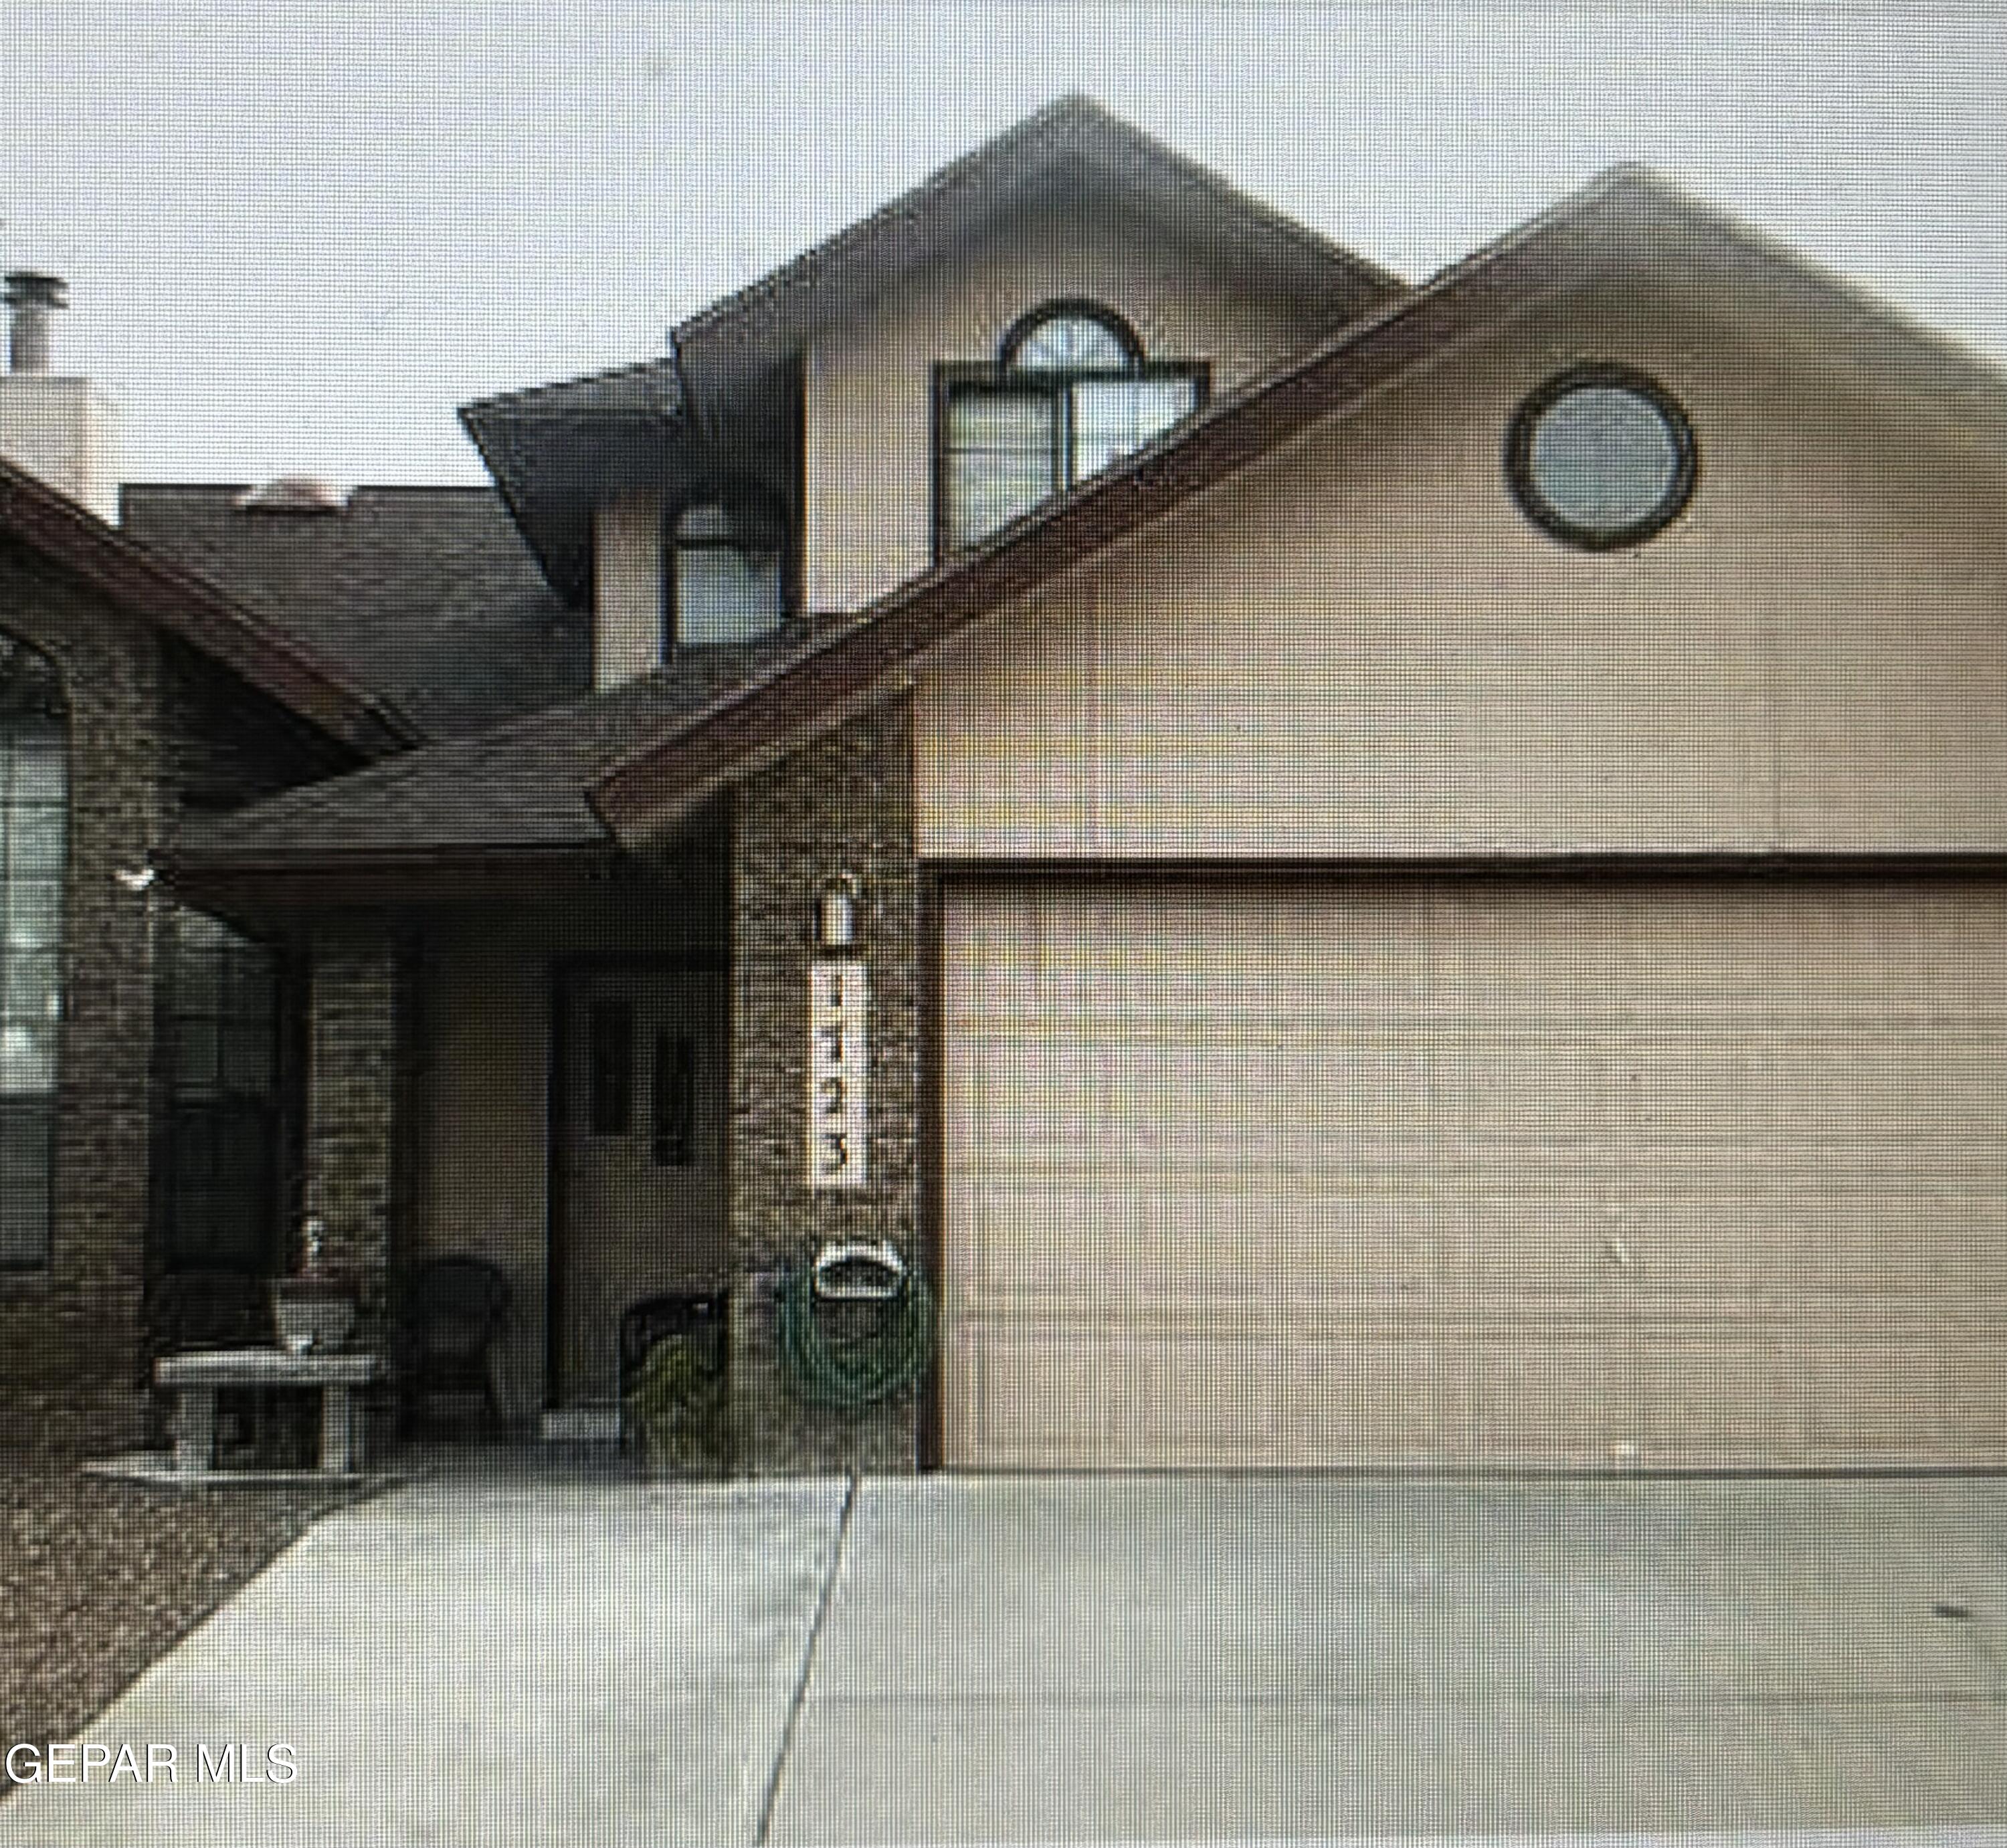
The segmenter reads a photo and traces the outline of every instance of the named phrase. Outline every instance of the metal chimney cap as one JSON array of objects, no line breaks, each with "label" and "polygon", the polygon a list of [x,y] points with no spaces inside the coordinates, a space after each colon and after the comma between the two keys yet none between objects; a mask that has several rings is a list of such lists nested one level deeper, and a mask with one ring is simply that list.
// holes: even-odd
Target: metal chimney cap
[{"label": "metal chimney cap", "polygon": [[55,309],[67,307],[67,284],[64,278],[51,273],[23,269],[9,272],[5,277],[5,303],[10,307],[39,306]]}]

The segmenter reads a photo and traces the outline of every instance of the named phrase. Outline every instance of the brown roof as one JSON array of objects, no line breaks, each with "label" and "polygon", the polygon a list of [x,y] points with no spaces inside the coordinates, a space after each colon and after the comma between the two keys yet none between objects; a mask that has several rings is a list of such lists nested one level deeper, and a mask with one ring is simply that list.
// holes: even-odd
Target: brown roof
[{"label": "brown roof", "polygon": [[292,510],[246,504],[244,490],[228,485],[129,484],[121,492],[122,530],[200,576],[362,684],[387,696],[432,739],[468,736],[577,696],[591,686],[589,627],[567,612],[548,585],[493,489],[485,487],[359,486],[335,506]]},{"label": "brown roof", "polygon": [[516,391],[461,407],[460,418],[496,483],[497,492],[555,593],[570,608],[589,605],[592,578],[592,515],[598,500],[610,488],[678,482],[700,467],[701,436],[683,403],[673,361],[659,358],[586,378]]},{"label": "brown roof", "polygon": [[1832,350],[1939,414],[1966,436],[2007,454],[2007,378],[1959,347],[1924,330],[1639,168],[1615,168],[1544,215],[1214,405],[1162,441],[1028,514],[986,543],[902,585],[852,619],[825,632],[817,647],[658,735],[598,779],[590,792],[593,806],[623,843],[635,846],[671,828],[724,788],[831,725],[884,698],[936,646],[1004,601],[1043,584],[1252,461],[1316,420],[1351,405],[1540,296],[1628,268],[1687,280],[1729,277],[1745,305],[1772,323],[1789,312],[1815,314]]},{"label": "brown roof", "polygon": [[380,756],[420,738],[420,730],[390,703],[366,692],[313,649],[282,631],[201,578],[180,567],[19,468],[0,459],[0,531],[54,562],[101,594],[188,643],[328,734],[365,756]]},{"label": "brown roof", "polygon": [[686,649],[671,666],[471,737],[412,750],[347,774],[287,791],[229,813],[186,820],[156,858],[174,889],[193,899],[250,884],[311,900],[319,889],[307,874],[351,880],[364,871],[392,875],[432,873],[485,861],[612,854],[615,845],[584,793],[598,774],[644,740],[679,726],[801,652],[809,644],[805,626],[794,623],[759,643]]},{"label": "brown roof", "polygon": [[1187,235],[1196,246],[1229,252],[1261,273],[1269,289],[1349,314],[1406,290],[1405,282],[1232,185],[1222,177],[1078,93],[1060,98],[931,175],[912,189],[751,284],[693,315],[675,330],[674,343],[686,368],[718,365],[725,345],[789,346],[883,293],[889,282],[1021,202],[1045,196],[1056,185],[1134,199]]}]

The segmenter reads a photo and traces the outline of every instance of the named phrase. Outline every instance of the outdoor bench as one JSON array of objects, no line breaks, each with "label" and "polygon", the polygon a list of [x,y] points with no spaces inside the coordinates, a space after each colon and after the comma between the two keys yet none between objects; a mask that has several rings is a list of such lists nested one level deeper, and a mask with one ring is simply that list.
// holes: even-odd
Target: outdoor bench
[{"label": "outdoor bench", "polygon": [[370,1352],[293,1352],[274,1347],[194,1352],[162,1357],[156,1365],[157,1383],[175,1391],[174,1467],[178,1472],[209,1472],[215,1469],[217,1392],[221,1388],[242,1387],[318,1388],[323,1395],[319,1469],[325,1474],[352,1474],[361,1464],[361,1430],[354,1391],[383,1376],[382,1357]]}]

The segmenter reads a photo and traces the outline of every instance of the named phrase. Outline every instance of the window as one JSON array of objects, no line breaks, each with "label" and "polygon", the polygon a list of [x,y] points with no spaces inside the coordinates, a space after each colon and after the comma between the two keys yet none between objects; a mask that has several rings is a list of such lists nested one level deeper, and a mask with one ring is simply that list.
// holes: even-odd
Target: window
[{"label": "window", "polygon": [[40,1268],[49,1259],[56,1094],[63,997],[62,962],[68,810],[68,712],[59,675],[50,658],[25,643],[0,633],[0,1268]]},{"label": "window", "polygon": [[165,996],[169,1123],[165,1176],[164,1251],[169,1269],[228,1269],[263,1275],[275,1269],[280,1253],[279,1144],[280,1120],[279,974],[273,952],[205,913],[178,910],[171,915]]},{"label": "window", "polygon": [[1148,361],[1133,331],[1108,312],[1088,304],[1058,304],[1020,321],[1004,336],[996,366],[944,368],[937,376],[937,551],[954,550],[983,538],[1063,489],[1092,476],[1163,433],[1204,401],[1208,379],[1204,364]]},{"label": "window", "polygon": [[695,645],[752,641],[779,628],[785,616],[785,523],[774,510],[753,499],[706,501],[686,507],[675,518],[672,532],[673,634],[677,644]]},{"label": "window", "polygon": [[1624,366],[1598,364],[1573,368],[1541,386],[1521,405],[1508,434],[1506,468],[1515,495],[1529,517],[1564,542],[1590,549],[1608,549],[1639,543],[1670,524],[1690,499],[1697,474],[1697,451],[1691,426],[1681,408],[1655,380]]}]

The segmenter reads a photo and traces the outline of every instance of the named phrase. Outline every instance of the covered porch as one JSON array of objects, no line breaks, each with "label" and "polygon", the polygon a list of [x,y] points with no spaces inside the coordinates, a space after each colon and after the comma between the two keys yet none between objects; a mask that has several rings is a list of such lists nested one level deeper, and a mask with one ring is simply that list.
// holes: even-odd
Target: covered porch
[{"label": "covered porch", "polygon": [[[361,1313],[352,1345],[385,1353],[397,1367],[400,1426],[511,1435],[614,1436],[622,1317],[635,1305],[662,1298],[722,1297],[730,1280],[725,1162],[728,1130],[729,836],[724,819],[713,816],[668,853],[644,862],[606,855],[407,876],[394,889],[319,894],[311,905],[263,902],[263,924],[287,931],[306,972],[298,1211],[322,1228],[323,1265],[354,1284]],[[467,1314],[466,1278],[494,1280],[492,1344],[474,1377],[432,1378],[424,1363],[428,1317]],[[436,1301],[439,1262],[451,1260],[461,1278],[453,1295]]]},{"label": "covered porch", "polygon": [[[686,681],[654,674],[475,739],[443,744],[184,829],[159,863],[170,898],[291,954],[298,1020],[296,1103],[275,1137],[286,1169],[279,1271],[316,1224],[323,1265],[354,1284],[360,1310],[348,1347],[383,1356],[402,1410],[429,1412],[408,1360],[411,1314],[430,1267],[450,1261],[506,1300],[459,1430],[493,1437],[610,1439],[617,1430],[623,1321],[651,1303],[644,1335],[702,1310],[725,1350],[709,1465],[749,1475],[918,1465],[925,1395],[908,1379],[864,1406],[824,1402],[790,1372],[781,1308],[785,1286],[832,1244],[890,1245],[919,1265],[921,881],[912,848],[909,725],[904,702],[859,718],[690,804],[673,826],[621,845],[587,796],[607,765],[713,709],[735,683],[769,673],[808,643],[799,633],[702,653]],[[846,1074],[869,1081],[848,1185],[831,1186],[808,1154],[810,1029],[820,901],[833,889],[852,895],[858,927],[846,961],[871,1014]],[[380,1388],[372,1434],[386,1437],[391,1395]]]},{"label": "covered porch", "polygon": [[[189,818],[158,862],[168,895],[184,915],[207,914],[270,952],[292,973],[281,1001],[293,1054],[266,1127],[273,1224],[263,1267],[282,1277],[298,1267],[305,1227],[316,1229],[319,1264],[357,1301],[347,1349],[381,1355],[390,1384],[376,1390],[372,1436],[429,1423],[490,1435],[535,1435],[556,1413],[580,1435],[614,1430],[621,1317],[633,1304],[667,1296],[717,1296],[728,1284],[728,992],[732,965],[732,803],[715,802],[660,846],[631,854],[614,843],[584,795],[593,771],[714,691],[714,682],[647,677],[477,737],[422,748],[332,782],[278,795],[231,814]],[[758,668],[764,653],[750,648],[704,664],[723,679]]]}]

